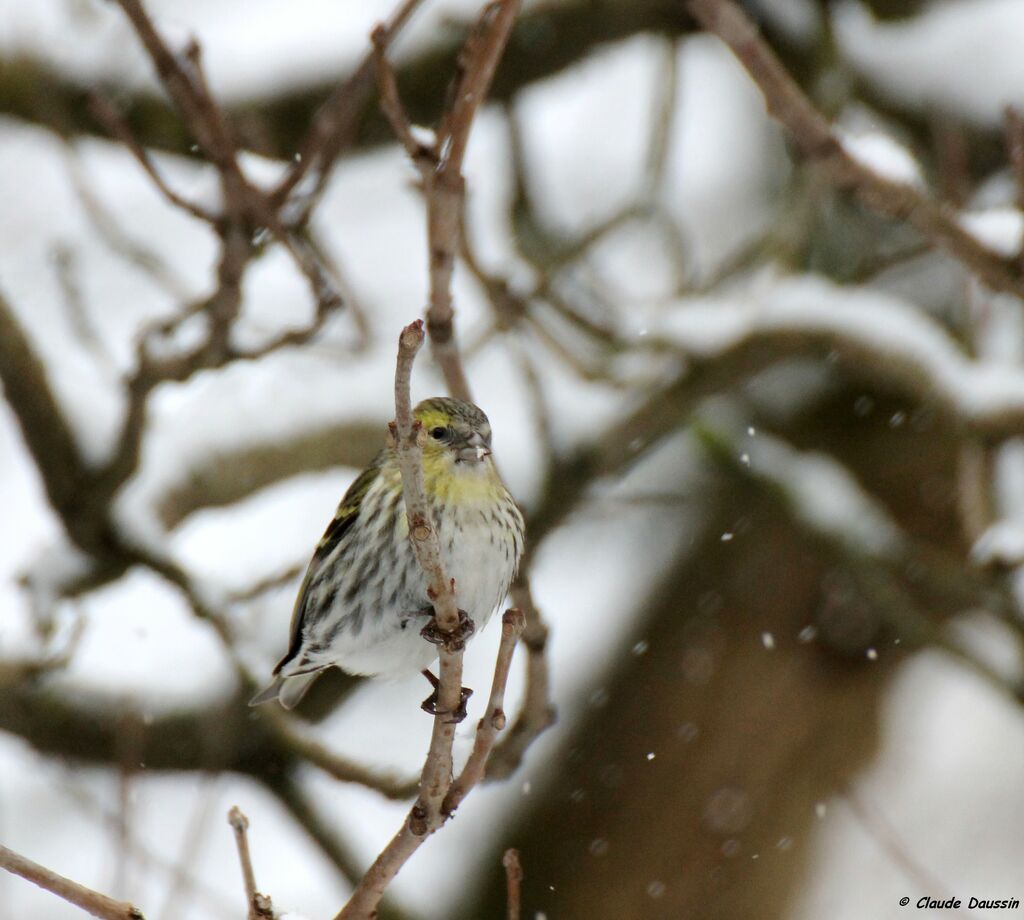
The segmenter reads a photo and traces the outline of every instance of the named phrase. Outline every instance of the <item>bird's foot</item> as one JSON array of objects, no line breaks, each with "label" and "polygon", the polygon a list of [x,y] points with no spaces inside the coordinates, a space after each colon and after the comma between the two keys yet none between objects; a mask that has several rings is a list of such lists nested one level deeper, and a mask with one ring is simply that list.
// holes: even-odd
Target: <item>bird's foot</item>
[{"label": "bird's foot", "polygon": [[454,630],[447,632],[440,628],[433,612],[430,621],[422,628],[420,633],[423,638],[436,645],[443,645],[448,652],[455,652],[464,649],[466,642],[475,632],[475,624],[466,612],[459,609],[459,622]]},{"label": "bird's foot", "polygon": [[[433,687],[431,695],[421,703],[421,708],[428,713],[435,716],[438,712],[439,694],[438,695],[439,680],[430,670],[424,669],[421,673],[426,677]],[[467,701],[473,693],[472,689],[465,687],[460,687],[460,700],[458,708],[452,714],[448,721],[454,723],[459,723],[467,717]]]}]

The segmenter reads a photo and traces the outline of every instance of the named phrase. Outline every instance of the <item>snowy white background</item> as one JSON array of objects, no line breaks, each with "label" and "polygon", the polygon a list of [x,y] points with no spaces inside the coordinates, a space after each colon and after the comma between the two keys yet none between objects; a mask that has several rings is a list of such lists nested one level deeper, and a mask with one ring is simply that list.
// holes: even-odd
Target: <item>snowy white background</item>
[{"label": "snowy white background", "polygon": [[[396,148],[350,157],[337,171],[315,218],[369,315],[377,346],[339,362],[345,331],[332,326],[317,347],[196,378],[157,395],[141,472],[120,500],[125,526],[145,528],[152,502],[194,459],[254,439],[286,438],[321,420],[388,419],[394,335],[425,301],[425,248],[412,171]],[[879,757],[854,786],[897,831],[906,848],[953,892],[1022,897],[1024,726],[1020,709],[938,652],[925,652],[904,667],[887,692]],[[122,408],[117,375],[130,361],[133,332],[174,305],[145,275],[127,270],[94,235],[70,178],[68,150],[51,133],[11,120],[0,120],[0,285],[51,368],[53,383],[90,458],[103,458]],[[545,545],[534,571],[534,593],[553,624],[552,671],[562,722],[530,751],[526,767],[509,783],[477,791],[454,823],[415,856],[395,885],[396,895],[430,911],[415,895],[432,878],[438,919],[461,883],[446,867],[492,851],[507,816],[544,782],[544,771],[614,657],[632,642],[632,598],[700,523],[664,516],[630,519],[610,533],[599,510],[585,512]],[[322,857],[262,788],[236,779],[141,775],[132,784],[133,859],[122,889],[152,917],[185,920],[167,900],[175,865],[185,856],[197,885],[188,918],[238,916],[241,887],[224,811],[238,803],[252,820],[254,857],[261,890],[307,917],[331,916],[346,895]],[[628,202],[641,178],[649,113],[634,100],[648,98],[661,43],[639,38],[605,50],[526,94],[522,108],[529,161],[546,216],[564,228],[586,228]],[[665,201],[685,230],[699,266],[712,267],[769,219],[768,200],[784,169],[781,138],[765,118],[760,98],[730,56],[710,38],[695,38],[681,52],[681,86]],[[836,17],[837,41],[855,66],[906,101],[947,106],[967,118],[992,124],[1007,102],[1024,102],[1024,3],[1014,0],[943,3],[913,22],[881,27],[854,3]],[[73,688],[128,699],[143,712],[211,697],[233,679],[216,640],[156,578],[134,573],[80,602],[86,625],[80,648],[59,680]],[[344,70],[390,2],[155,1],[148,4],[166,31],[200,38],[214,89],[227,100],[249,97]],[[857,301],[816,280],[793,283],[767,277],[760,296],[689,305],[663,333],[709,350],[758,323],[821,322],[916,349],[958,400],[1021,400],[1024,374],[972,375],[914,302]],[[0,842],[101,891],[115,884],[117,780],[111,773],[42,759],[16,738],[0,736]],[[195,514],[173,534],[172,552],[188,569],[228,590],[303,561],[355,469],[339,469],[286,481],[233,506]],[[0,56],[29,51],[82,81],[113,77],[129,86],[153,86],[150,68],[117,9],[94,0],[0,1]],[[843,803],[822,802],[809,883],[792,912],[793,920],[896,917],[895,903],[916,888]],[[210,281],[215,242],[204,228],[168,207],[123,148],[92,139],[77,145],[78,168],[127,233],[158,249],[193,296]],[[13,419],[5,406],[0,411],[0,655],[34,652],[29,613],[16,579],[62,539]],[[419,680],[362,686],[354,702],[322,727],[333,749],[407,775],[418,767],[430,728],[415,704],[423,690]],[[528,505],[535,496],[538,457],[520,374],[500,349],[491,347],[469,363],[475,394],[492,419],[501,466],[515,494]],[[509,255],[498,218],[507,200],[505,125],[485,112],[473,135],[467,170],[483,255],[496,266]],[[399,824],[406,806],[310,774],[309,783],[361,860],[371,860]],[[271,323],[309,310],[305,284],[281,253],[270,253],[246,279],[244,328],[256,337]],[[581,440],[622,409],[621,393],[556,372],[543,381],[555,410],[560,446]],[[604,268],[637,307],[637,331],[646,331],[642,300],[658,300],[667,286],[645,239],[625,236]],[[63,303],[52,256],[57,245],[73,246],[83,300],[111,363],[99,362],[81,348]],[[0,917],[61,919],[78,912],[16,878],[0,874]],[[915,167],[898,143],[851,121],[849,148],[889,175],[915,180]],[[277,592],[252,610],[252,654],[269,667],[288,616],[289,592]],[[213,184],[207,168],[164,155],[159,165],[180,190],[200,195]],[[401,47],[416,48],[446,17],[477,7],[468,2],[431,3]],[[463,340],[482,327],[485,310],[476,287],[456,277]],[[493,627],[470,647],[467,685],[485,686],[497,636]],[[1014,673],[989,625],[964,625],[979,654]],[[995,245],[1020,246],[1020,214],[978,226]],[[441,390],[438,376],[421,361],[413,389],[421,397]],[[809,17],[800,3],[785,2],[775,11],[798,31]],[[685,446],[674,445],[673,467],[691,462]],[[458,742],[466,750],[471,718]]]}]

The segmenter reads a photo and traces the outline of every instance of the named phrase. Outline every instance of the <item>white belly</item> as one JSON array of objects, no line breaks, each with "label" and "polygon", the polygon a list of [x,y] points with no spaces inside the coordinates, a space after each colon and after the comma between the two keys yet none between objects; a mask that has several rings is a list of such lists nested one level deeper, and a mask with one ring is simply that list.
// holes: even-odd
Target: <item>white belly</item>
[{"label": "white belly", "polygon": [[[494,526],[493,505],[472,503],[459,510],[450,509],[440,517],[437,534],[446,576],[454,579],[457,605],[473,620],[477,633],[484,628],[498,606],[505,598],[515,573],[522,540],[514,538],[511,528]],[[399,615],[393,613],[377,621],[376,628],[360,642],[334,649],[334,663],[350,673],[363,675],[396,676],[415,672],[430,666],[437,659],[437,648],[422,637],[419,632],[428,621],[426,616],[418,616],[416,610],[408,610]],[[428,607],[425,577],[419,592],[421,607]]]}]

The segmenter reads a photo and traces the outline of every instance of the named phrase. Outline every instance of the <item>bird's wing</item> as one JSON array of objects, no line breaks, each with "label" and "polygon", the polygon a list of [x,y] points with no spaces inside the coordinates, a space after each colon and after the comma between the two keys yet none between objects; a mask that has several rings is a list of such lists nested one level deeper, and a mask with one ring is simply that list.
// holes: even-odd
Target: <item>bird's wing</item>
[{"label": "bird's wing", "polygon": [[291,620],[288,651],[274,669],[274,675],[300,653],[308,589],[323,563],[358,518],[363,500],[380,473],[380,456],[368,468],[363,471],[351,485],[340,502],[334,516],[317,545],[298,593]]}]

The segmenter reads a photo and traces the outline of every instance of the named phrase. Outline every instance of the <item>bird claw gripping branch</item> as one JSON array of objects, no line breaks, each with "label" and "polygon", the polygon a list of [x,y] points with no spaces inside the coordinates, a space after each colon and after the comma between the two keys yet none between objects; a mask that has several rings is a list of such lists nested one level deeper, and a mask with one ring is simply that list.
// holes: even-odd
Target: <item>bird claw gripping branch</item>
[{"label": "bird claw gripping branch", "polygon": [[[428,680],[433,688],[431,695],[421,703],[421,708],[426,712],[432,715],[436,715],[438,711],[437,707],[439,700],[438,690],[439,684],[438,678],[428,669],[424,669],[422,673]],[[460,687],[460,700],[458,708],[451,714],[450,723],[459,723],[467,717],[467,702],[474,692],[470,687]]]},{"label": "bird claw gripping branch", "polygon": [[449,633],[440,629],[434,616],[421,630],[421,636],[429,642],[436,645],[443,645],[448,652],[455,652],[464,649],[466,643],[476,631],[474,622],[465,611],[459,609],[459,625]]}]

